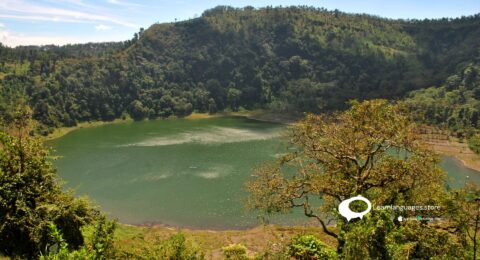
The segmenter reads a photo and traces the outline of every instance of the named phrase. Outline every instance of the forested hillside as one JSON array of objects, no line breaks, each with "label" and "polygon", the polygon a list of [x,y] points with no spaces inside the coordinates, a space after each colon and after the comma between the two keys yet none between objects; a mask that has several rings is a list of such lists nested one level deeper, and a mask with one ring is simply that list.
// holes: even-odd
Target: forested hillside
[{"label": "forested hillside", "polygon": [[432,87],[411,92],[406,100],[408,105],[415,111],[419,119],[431,124],[444,126],[455,132],[460,136],[464,135],[468,136],[472,134],[476,128],[480,128],[480,67],[477,61],[467,65],[457,73],[448,77],[440,87]]},{"label": "forested hillside", "polygon": [[[319,112],[346,107],[346,100],[353,99],[388,98],[393,99],[403,98],[411,91],[452,82],[456,85],[445,90],[462,92],[462,86],[470,91],[468,95],[472,109],[478,111],[478,79],[470,83],[467,70],[479,71],[475,60],[480,50],[480,15],[453,19],[414,21],[392,20],[366,15],[358,15],[307,7],[272,8],[235,8],[219,6],[204,12],[201,17],[177,23],[155,24],[145,30],[141,29],[132,40],[121,43],[76,45],[63,47],[0,48],[0,111],[7,122],[9,108],[20,102],[26,103],[32,108],[35,119],[42,123],[38,131],[45,134],[53,127],[74,125],[78,122],[92,120],[112,120],[129,114],[135,119],[185,116],[194,111],[213,113],[220,110],[259,107],[290,112]],[[442,89],[432,89],[409,94],[415,103],[422,95]],[[444,115],[435,121],[449,119]]]},{"label": "forested hillside", "polygon": [[418,121],[431,125],[435,125],[448,130],[461,140],[466,138],[470,148],[480,155],[480,136],[479,132],[480,126],[480,68],[478,57],[474,62],[464,65],[459,66],[458,72],[448,77],[443,84],[438,87],[431,87],[411,92],[405,100],[407,105],[413,113]]}]

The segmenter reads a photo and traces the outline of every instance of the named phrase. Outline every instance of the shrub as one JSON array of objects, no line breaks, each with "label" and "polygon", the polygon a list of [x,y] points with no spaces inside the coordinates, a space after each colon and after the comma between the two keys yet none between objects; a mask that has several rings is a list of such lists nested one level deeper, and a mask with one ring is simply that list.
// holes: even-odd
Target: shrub
[{"label": "shrub", "polygon": [[286,252],[272,252],[267,250],[267,251],[260,252],[256,254],[255,253],[254,260],[289,260],[292,258],[287,254],[284,253]]},{"label": "shrub", "polygon": [[187,241],[185,237],[182,233],[178,233],[173,235],[166,239],[156,238],[153,243],[145,243],[143,248],[139,251],[135,251],[127,252],[126,251],[120,252],[120,258],[134,259],[180,259],[184,260],[203,259],[205,258],[203,252],[200,251],[199,248],[194,245],[189,241]]},{"label": "shrub", "polygon": [[230,245],[223,247],[222,246],[223,255],[224,255],[226,259],[234,259],[238,260],[243,259],[248,259],[247,254],[247,249],[244,245],[240,244],[230,244]]},{"label": "shrub", "polygon": [[471,150],[473,150],[475,153],[480,154],[480,135],[475,135],[477,136],[474,136],[469,139],[468,140],[468,144]]},{"label": "shrub", "polygon": [[182,233],[178,233],[173,235],[163,242],[162,246],[164,250],[164,259],[203,259],[203,254],[194,246],[188,243],[187,242],[185,237]]},{"label": "shrub", "polygon": [[52,165],[48,150],[44,148],[40,139],[26,135],[28,122],[19,120],[15,128],[19,132],[14,135],[0,130],[0,254],[16,258],[36,258],[41,253],[45,253],[45,246],[51,242],[49,223],[54,223],[63,236],[70,249],[79,249],[84,243],[84,238],[80,229],[94,220],[97,211],[91,207],[86,199],[75,198],[71,193],[64,192],[59,184],[56,172]]},{"label": "shrub", "polygon": [[104,255],[96,253],[98,252],[91,250],[84,246],[77,250],[69,250],[68,243],[64,240],[62,235],[55,225],[50,222],[49,227],[50,235],[52,240],[51,244],[47,246],[47,254],[38,256],[40,260],[66,260],[89,259],[107,259]]},{"label": "shrub", "polygon": [[336,252],[329,248],[322,242],[319,239],[312,235],[304,235],[302,236],[297,236],[293,238],[288,248],[288,252],[290,256],[296,259],[332,259],[336,258]]}]

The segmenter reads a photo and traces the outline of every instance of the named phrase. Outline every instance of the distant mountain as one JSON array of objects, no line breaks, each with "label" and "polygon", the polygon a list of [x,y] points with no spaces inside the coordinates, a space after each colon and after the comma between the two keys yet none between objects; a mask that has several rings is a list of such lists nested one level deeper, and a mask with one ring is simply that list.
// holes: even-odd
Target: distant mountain
[{"label": "distant mountain", "polygon": [[142,30],[130,41],[104,46],[96,44],[60,47],[55,51],[36,48],[30,52],[20,48],[13,49],[0,47],[0,93],[0,111],[7,115],[12,101],[26,97],[26,101],[33,109],[35,118],[44,124],[44,134],[52,127],[71,125],[87,120],[112,120],[127,112],[136,119],[187,115],[195,110],[201,112],[231,109],[264,107],[280,111],[317,112],[344,108],[348,99],[390,98],[395,99],[402,98],[411,91],[442,84],[452,75],[462,72],[480,55],[480,15],[452,19],[430,20],[391,20],[363,14],[351,14],[307,7],[267,8],[235,8],[220,6],[204,12],[201,17],[177,23],[154,24],[146,30]]}]

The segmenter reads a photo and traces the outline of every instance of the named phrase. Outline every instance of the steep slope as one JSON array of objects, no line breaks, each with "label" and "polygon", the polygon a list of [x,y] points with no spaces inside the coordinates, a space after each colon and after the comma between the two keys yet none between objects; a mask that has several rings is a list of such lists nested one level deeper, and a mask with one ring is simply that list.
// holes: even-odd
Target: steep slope
[{"label": "steep slope", "polygon": [[[194,110],[214,112],[218,110],[263,107],[284,111],[321,111],[344,108],[348,99],[389,98],[400,98],[410,91],[441,84],[448,76],[464,69],[478,53],[480,44],[480,15],[452,20],[414,21],[391,20],[365,15],[356,15],[305,7],[271,8],[254,9],[249,7],[239,9],[219,6],[204,13],[201,17],[178,23],[155,24],[146,30],[141,30],[134,39],[115,51],[105,54],[61,59],[53,65],[49,63],[40,70],[27,69],[38,66],[39,60],[21,65],[28,67],[23,74],[4,73],[2,83],[4,93],[24,93],[34,111],[35,118],[47,126],[73,125],[80,120],[112,120],[127,112],[136,119],[187,115]],[[19,90],[11,91],[16,85]]]}]

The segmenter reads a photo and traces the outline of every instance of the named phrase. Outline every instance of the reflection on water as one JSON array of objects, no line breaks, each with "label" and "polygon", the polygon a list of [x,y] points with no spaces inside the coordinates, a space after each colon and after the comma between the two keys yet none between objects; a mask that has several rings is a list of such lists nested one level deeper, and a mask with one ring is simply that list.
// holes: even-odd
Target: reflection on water
[{"label": "reflection on water", "polygon": [[261,131],[249,129],[218,127],[210,127],[203,129],[197,129],[194,131],[187,131],[170,136],[149,138],[140,142],[120,145],[121,146],[161,146],[183,144],[189,143],[210,144],[217,144],[237,142],[243,142],[255,140],[264,140],[274,138],[279,136],[279,131]]}]

